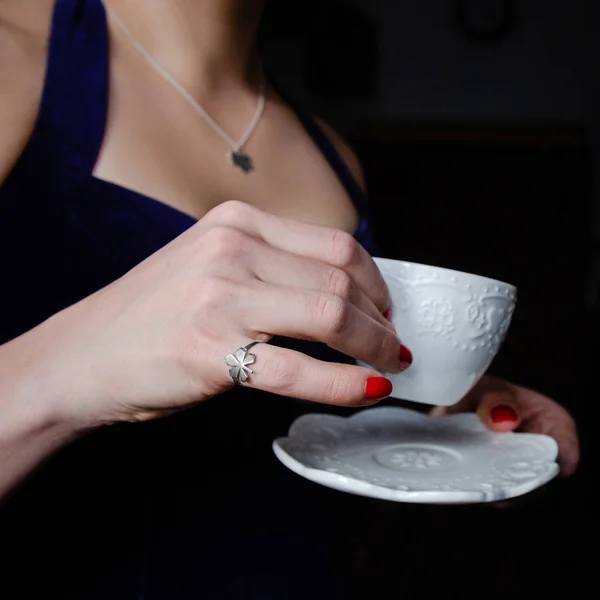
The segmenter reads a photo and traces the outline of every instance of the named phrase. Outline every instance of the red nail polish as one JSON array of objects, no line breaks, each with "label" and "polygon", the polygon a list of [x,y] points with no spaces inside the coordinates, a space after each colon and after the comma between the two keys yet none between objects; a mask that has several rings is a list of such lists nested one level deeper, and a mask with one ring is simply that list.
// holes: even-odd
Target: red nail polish
[{"label": "red nail polish", "polygon": [[497,424],[506,423],[513,423],[518,420],[518,416],[516,412],[512,407],[504,405],[500,405],[493,408],[490,412],[490,417],[493,423]]},{"label": "red nail polish", "polygon": [[402,370],[404,370],[411,366],[413,361],[413,357],[411,352],[405,345],[401,344],[399,359],[399,365]]},{"label": "red nail polish", "polygon": [[383,377],[371,377],[366,380],[364,396],[366,400],[378,400],[386,398],[391,394],[393,387],[391,381]]},{"label": "red nail polish", "polygon": [[391,308],[389,306],[383,313],[384,318],[388,320],[389,320],[391,312]]}]

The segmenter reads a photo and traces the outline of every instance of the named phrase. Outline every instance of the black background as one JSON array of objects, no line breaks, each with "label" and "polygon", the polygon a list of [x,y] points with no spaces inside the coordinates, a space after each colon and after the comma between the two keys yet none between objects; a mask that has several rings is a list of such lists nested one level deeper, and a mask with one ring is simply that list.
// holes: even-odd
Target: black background
[{"label": "black background", "polygon": [[[590,109],[552,116],[546,104],[536,115],[535,98],[523,113],[500,112],[491,101],[489,113],[472,98],[452,114],[433,108],[416,117],[399,108],[395,115],[378,113],[378,101],[393,82],[382,79],[380,64],[389,45],[382,48],[374,22],[355,2],[309,2],[295,7],[292,19],[279,2],[269,10],[264,30],[266,56],[273,49],[273,71],[339,128],[357,152],[365,169],[378,241],[383,255],[479,273],[517,284],[520,293],[510,333],[492,369],[495,373],[548,394],[569,409],[577,420],[583,444],[583,460],[578,474],[567,480],[558,480],[507,508],[415,506],[346,497],[338,503],[355,535],[352,564],[347,567],[358,598],[440,594],[453,598],[505,595],[520,598],[563,593],[575,599],[583,596],[583,587],[592,582],[596,539],[594,419],[598,394],[596,371],[598,316],[593,275],[598,245],[596,240],[597,172],[595,131],[599,109],[595,104],[596,74],[588,44],[577,38],[582,30],[595,28],[581,20],[594,15],[590,2],[562,3],[566,22],[575,23],[572,31],[562,31],[566,53],[575,46],[583,50],[570,67],[574,73],[588,72],[583,101]],[[492,45],[500,53],[505,42],[537,26],[532,4],[541,12],[557,3],[529,3],[528,22],[520,20],[523,2],[481,2],[466,31],[463,12],[454,13],[460,20],[447,22],[457,36],[473,45],[470,56],[488,56]],[[422,31],[423,53],[445,52],[440,42]],[[456,64],[456,69],[477,76],[485,61]],[[281,48],[298,47],[296,62],[281,60]],[[446,2],[448,13],[477,3]],[[423,105],[432,107],[438,99],[423,97]],[[442,87],[437,94],[461,95]],[[380,3],[379,23],[387,18]],[[561,57],[548,56],[548,61],[560,61]]]}]

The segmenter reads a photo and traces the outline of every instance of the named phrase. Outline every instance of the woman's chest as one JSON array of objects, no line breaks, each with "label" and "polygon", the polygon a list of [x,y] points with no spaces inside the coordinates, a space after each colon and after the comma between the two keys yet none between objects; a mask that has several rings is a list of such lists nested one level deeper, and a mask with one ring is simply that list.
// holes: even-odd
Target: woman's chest
[{"label": "woman's chest", "polygon": [[[156,91],[149,101],[142,102],[143,88],[129,91],[113,86],[107,126],[103,144],[94,174],[99,179],[108,181],[164,203],[197,219],[217,205],[232,199],[240,200],[280,216],[354,232],[359,222],[357,211],[345,188],[320,149],[291,111],[273,95],[268,98],[264,114],[244,148],[255,168],[246,173],[232,164],[229,158],[231,147],[208,123],[181,98],[167,90]],[[246,119],[232,114],[231,138],[238,139],[242,136]],[[222,121],[224,129],[228,114],[225,110]],[[253,111],[247,110],[247,120],[251,119]]]}]

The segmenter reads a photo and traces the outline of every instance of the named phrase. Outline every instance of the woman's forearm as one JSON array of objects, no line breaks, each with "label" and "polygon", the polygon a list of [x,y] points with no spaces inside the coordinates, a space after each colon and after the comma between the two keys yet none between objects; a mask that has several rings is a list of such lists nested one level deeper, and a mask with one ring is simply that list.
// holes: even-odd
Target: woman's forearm
[{"label": "woman's forearm", "polygon": [[68,414],[63,399],[69,391],[60,384],[60,377],[49,376],[51,370],[39,349],[45,342],[43,328],[38,328],[0,347],[0,500],[51,454],[77,437],[83,431]]}]

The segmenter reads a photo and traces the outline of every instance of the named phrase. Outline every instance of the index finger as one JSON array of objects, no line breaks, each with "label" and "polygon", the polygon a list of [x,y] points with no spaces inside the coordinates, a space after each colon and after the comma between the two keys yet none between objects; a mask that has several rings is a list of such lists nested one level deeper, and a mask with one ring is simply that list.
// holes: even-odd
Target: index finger
[{"label": "index finger", "polygon": [[209,221],[217,220],[219,224],[242,230],[251,235],[259,237],[269,244],[282,250],[302,256],[315,259],[346,271],[383,314],[389,308],[390,302],[388,289],[378,268],[367,251],[348,232],[302,222],[276,216],[241,202],[228,202],[211,211]]}]

